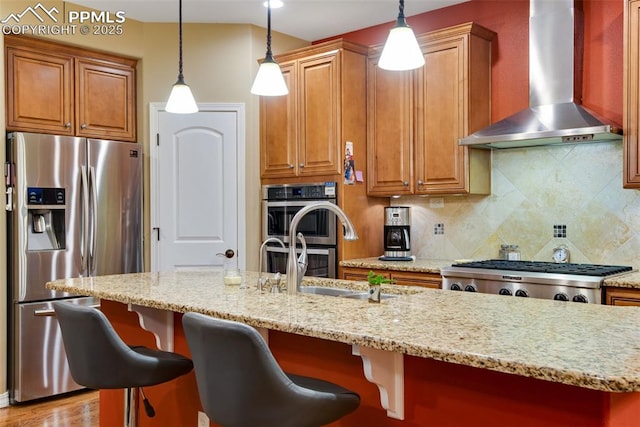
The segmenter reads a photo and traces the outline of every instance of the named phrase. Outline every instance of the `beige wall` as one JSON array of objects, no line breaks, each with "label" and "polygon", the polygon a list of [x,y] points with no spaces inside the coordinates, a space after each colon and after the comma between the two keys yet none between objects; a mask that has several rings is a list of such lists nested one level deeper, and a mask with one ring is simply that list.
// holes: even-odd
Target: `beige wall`
[{"label": "beige wall", "polygon": [[[251,25],[185,24],[183,30],[184,75],[198,102],[221,102],[244,103],[246,115],[246,152],[245,167],[246,195],[247,269],[256,269],[258,265],[258,249],[260,244],[259,147],[259,98],[249,92],[257,67],[257,59],[264,57],[266,36],[265,29]],[[145,157],[145,258],[148,269],[149,261],[149,159],[149,102],[165,102],[178,73],[178,24],[147,24],[128,19],[123,25],[123,34],[110,36],[88,35],[42,36],[56,41],[137,58],[139,59],[137,78],[138,100],[138,141],[143,145]],[[3,290],[0,295],[0,312],[6,313],[6,240],[5,227],[1,226],[0,232],[0,276]],[[6,317],[0,315],[0,392],[7,389],[6,378]],[[306,41],[280,34],[274,32],[272,42],[275,54],[307,45]],[[11,1],[1,0],[0,5],[0,20],[13,12],[21,12],[26,7],[38,3],[30,1]],[[81,7],[60,1],[41,1],[47,9],[55,5],[60,11],[81,10]],[[3,101],[0,105],[0,132],[5,133],[5,105]],[[4,99],[5,76],[3,71],[0,75],[0,96]],[[4,162],[4,138],[1,138],[0,159]],[[0,209],[0,223],[4,224],[6,218],[4,209]],[[4,50],[0,49],[0,64],[4,70]],[[4,45],[0,37],[0,48]]]}]

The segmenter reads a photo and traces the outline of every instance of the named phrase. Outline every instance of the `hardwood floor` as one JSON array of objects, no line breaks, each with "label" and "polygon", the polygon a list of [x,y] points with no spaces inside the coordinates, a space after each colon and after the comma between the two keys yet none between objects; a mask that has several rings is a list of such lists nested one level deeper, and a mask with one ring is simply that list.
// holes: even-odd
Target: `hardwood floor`
[{"label": "hardwood floor", "polygon": [[30,403],[15,405],[0,409],[0,426],[5,427],[95,427],[99,425],[99,391],[84,391],[61,397]]}]

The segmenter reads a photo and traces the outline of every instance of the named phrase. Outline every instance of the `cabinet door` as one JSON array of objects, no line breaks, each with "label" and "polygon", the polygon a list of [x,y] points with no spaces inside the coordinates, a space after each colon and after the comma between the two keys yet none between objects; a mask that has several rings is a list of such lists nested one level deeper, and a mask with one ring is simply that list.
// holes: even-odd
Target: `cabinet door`
[{"label": "cabinet door", "polygon": [[465,147],[459,146],[458,139],[463,136],[466,103],[465,86],[468,80],[466,75],[468,67],[465,52],[464,35],[451,40],[442,41],[422,47],[425,57],[425,66],[417,70],[417,114],[416,157],[415,161],[417,193],[423,194],[446,193],[465,193],[467,171]]},{"label": "cabinet door", "polygon": [[130,67],[122,66],[104,61],[95,61],[87,59],[76,59],[76,134],[79,136],[130,141],[135,141],[136,135],[135,129],[136,123],[135,104],[135,70]]},{"label": "cabinet door", "polygon": [[[345,267],[343,270],[343,280],[364,281],[368,281],[368,273],[373,270],[361,268],[349,268]],[[380,271],[375,274],[380,274],[386,278],[390,278],[390,273],[385,271]]]},{"label": "cabinet door", "polygon": [[341,52],[333,52],[329,54],[300,59],[297,70],[299,79],[298,94],[298,167],[300,176],[308,176],[328,174],[340,174],[342,169],[342,157],[339,138],[340,114],[340,66]]},{"label": "cabinet door", "polygon": [[72,135],[74,131],[72,124],[73,112],[73,60],[71,56],[57,55],[51,52],[43,53],[26,49],[7,48],[6,52],[7,80],[7,129],[12,130],[51,133],[65,135]]},{"label": "cabinet door", "polygon": [[367,78],[368,90],[367,108],[368,112],[367,155],[367,189],[369,195],[384,196],[411,194],[414,188],[412,182],[413,106],[413,72],[407,71],[391,71],[380,69],[377,65],[377,56],[368,60]]},{"label": "cabinet door", "polygon": [[297,90],[295,75],[295,62],[284,62],[279,64],[289,91],[289,95],[279,96],[260,97],[261,171],[261,178],[278,178],[293,177],[297,175],[297,140],[295,102]]},{"label": "cabinet door", "polygon": [[607,305],[624,306],[640,306],[640,289],[607,288],[605,288],[605,302]]},{"label": "cabinet door", "polygon": [[439,274],[414,272],[401,272],[391,271],[391,279],[395,280],[397,285],[406,285],[417,286],[440,289],[442,284],[442,279]]},{"label": "cabinet door", "polygon": [[624,80],[624,148],[623,152],[624,158],[623,168],[624,172],[623,184],[624,188],[640,188],[640,58],[640,1],[631,1],[626,3],[624,29],[625,33],[624,40],[624,61],[625,65],[624,70],[625,75]]}]

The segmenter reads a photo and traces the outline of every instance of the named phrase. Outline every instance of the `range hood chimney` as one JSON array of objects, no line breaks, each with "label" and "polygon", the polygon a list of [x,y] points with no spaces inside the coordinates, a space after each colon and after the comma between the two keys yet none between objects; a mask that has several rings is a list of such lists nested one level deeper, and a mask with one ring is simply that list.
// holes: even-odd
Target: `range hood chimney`
[{"label": "range hood chimney", "polygon": [[[484,148],[516,148],[545,145],[587,142],[622,140],[622,130],[605,122],[574,101],[581,101],[582,72],[582,53],[583,29],[581,1],[567,0],[530,0],[529,39],[529,109],[517,113],[459,140],[460,145]],[[576,10],[576,3],[581,9]]]}]

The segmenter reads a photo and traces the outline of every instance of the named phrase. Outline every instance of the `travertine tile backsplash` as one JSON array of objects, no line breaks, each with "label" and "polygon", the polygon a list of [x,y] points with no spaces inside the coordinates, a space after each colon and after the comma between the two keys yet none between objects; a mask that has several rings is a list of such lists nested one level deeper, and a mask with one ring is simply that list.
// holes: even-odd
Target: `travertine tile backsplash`
[{"label": "travertine tile backsplash", "polygon": [[[444,207],[431,207],[431,198],[414,196],[392,199],[391,204],[411,206],[412,224],[411,239],[413,254],[421,258],[444,259],[472,258],[477,259],[497,258],[500,244],[519,244],[522,259],[550,261],[553,248],[561,244],[568,245],[571,255],[570,262],[629,265],[640,268],[640,191],[622,189],[622,144],[618,142],[500,150],[492,151],[492,194],[488,196],[444,196]],[[566,238],[554,237],[554,225],[566,225]]]}]

